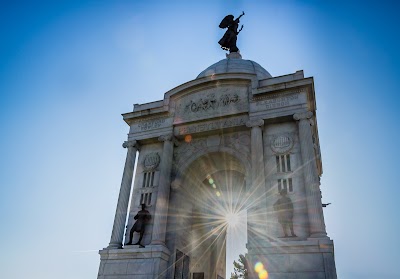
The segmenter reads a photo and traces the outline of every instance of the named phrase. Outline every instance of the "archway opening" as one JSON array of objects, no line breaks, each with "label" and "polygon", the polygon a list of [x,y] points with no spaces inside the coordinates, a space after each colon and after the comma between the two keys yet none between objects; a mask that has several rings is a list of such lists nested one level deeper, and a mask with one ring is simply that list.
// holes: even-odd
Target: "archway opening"
[{"label": "archway opening", "polygon": [[[222,261],[225,268],[224,278],[230,278],[231,274],[234,270],[233,262],[238,260],[240,255],[246,255],[247,251],[246,245],[247,241],[247,207],[244,175],[240,172],[229,170],[222,170],[214,173],[207,178],[209,185],[210,181],[215,183],[211,186],[215,191],[216,201],[218,205],[212,214],[215,216],[220,216],[221,227],[218,229],[224,233],[215,232],[220,238],[224,238],[223,241],[225,244],[220,254],[225,259],[220,259],[217,263]],[[223,277],[219,274],[216,274],[218,276]]]},{"label": "archway opening", "polygon": [[229,278],[233,269],[233,260],[238,261],[240,254],[245,255],[247,251],[246,247],[247,239],[247,213],[245,169],[238,159],[231,155],[224,153],[211,153],[197,159],[187,170],[184,182],[186,200],[191,200],[192,213],[190,231],[190,248],[191,268],[191,274],[204,274],[204,278]]}]

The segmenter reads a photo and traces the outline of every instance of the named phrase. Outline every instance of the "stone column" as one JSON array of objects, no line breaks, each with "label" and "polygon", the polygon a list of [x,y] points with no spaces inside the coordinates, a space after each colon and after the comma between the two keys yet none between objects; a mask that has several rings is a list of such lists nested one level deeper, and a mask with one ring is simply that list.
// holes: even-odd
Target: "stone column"
[{"label": "stone column", "polygon": [[251,128],[251,178],[250,189],[246,189],[250,198],[249,201],[248,219],[248,223],[250,227],[248,231],[249,233],[249,245],[260,245],[260,240],[265,238],[266,234],[266,195],[264,165],[264,158],[262,134],[262,127],[265,122],[261,119],[247,121],[246,126]]},{"label": "stone column", "polygon": [[154,221],[151,244],[156,245],[165,245],[166,228],[167,226],[168,210],[170,190],[171,178],[171,173],[173,157],[173,135],[165,135],[159,137],[159,141],[163,141],[163,150],[162,157],[160,165],[160,180],[159,180],[157,197],[155,206]]},{"label": "stone column", "polygon": [[122,180],[119,195],[113,226],[111,238],[108,249],[118,249],[122,247],[122,244],[125,226],[128,209],[129,198],[131,190],[133,175],[134,168],[136,157],[136,153],[139,146],[136,140],[126,141],[123,143],[123,147],[128,149]]},{"label": "stone column", "polygon": [[325,237],[327,235],[323,216],[319,178],[317,169],[315,152],[314,151],[314,146],[312,138],[312,123],[311,118],[314,114],[308,110],[307,112],[294,114],[293,118],[298,121],[299,134],[302,160],[302,166],[305,183],[307,207],[310,227],[310,237]]}]

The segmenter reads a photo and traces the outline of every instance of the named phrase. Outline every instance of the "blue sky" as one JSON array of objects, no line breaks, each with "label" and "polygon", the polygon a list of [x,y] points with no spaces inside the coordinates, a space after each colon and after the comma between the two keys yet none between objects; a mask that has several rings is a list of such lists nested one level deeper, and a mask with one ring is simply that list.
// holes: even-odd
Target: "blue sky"
[{"label": "blue sky", "polygon": [[276,77],[303,69],[306,76],[314,76],[318,110],[317,114],[324,171],[322,182],[323,201],[333,203],[324,210],[328,234],[335,242],[336,264],[339,278],[400,278],[398,267],[400,241],[399,172],[395,166],[400,155],[398,144],[399,126],[396,110],[400,103],[398,84],[400,55],[398,4],[394,1],[249,1],[40,1],[3,3],[0,12],[0,127],[2,132],[0,140],[0,221],[1,269],[3,278],[55,278],[64,279],[95,278],[99,263],[97,251],[108,245],[126,152],[121,146],[129,129],[119,114],[131,111],[133,103],[143,103],[161,99],[166,91],[195,78],[203,69],[225,57],[217,42],[224,32],[217,25],[226,14],[239,15],[243,9],[247,13],[241,21],[245,26],[237,42],[244,59],[254,60]]}]

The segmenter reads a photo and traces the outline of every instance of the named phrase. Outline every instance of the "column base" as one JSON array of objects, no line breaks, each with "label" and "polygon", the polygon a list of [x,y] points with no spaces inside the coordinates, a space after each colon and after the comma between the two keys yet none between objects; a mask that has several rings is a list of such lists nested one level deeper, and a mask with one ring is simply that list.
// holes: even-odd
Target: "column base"
[{"label": "column base", "polygon": [[120,243],[111,243],[104,249],[122,249],[122,244]]},{"label": "column base", "polygon": [[136,245],[130,245],[125,247],[122,249],[104,249],[99,251],[100,257],[100,265],[97,278],[100,279],[131,278],[145,279],[152,278],[166,278],[168,265],[168,261],[170,256],[170,252],[166,247],[149,245],[143,248],[140,248]]}]

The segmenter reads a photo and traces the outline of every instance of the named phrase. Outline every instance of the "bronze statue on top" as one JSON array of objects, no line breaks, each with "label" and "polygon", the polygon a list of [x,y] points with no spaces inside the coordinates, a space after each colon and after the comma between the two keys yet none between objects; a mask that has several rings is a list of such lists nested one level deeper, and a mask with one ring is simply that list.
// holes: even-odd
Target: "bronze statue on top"
[{"label": "bronze statue on top", "polygon": [[219,27],[223,29],[227,28],[227,30],[224,35],[219,41],[218,43],[220,44],[222,49],[227,50],[231,53],[234,52],[238,52],[239,50],[237,46],[236,47],[237,36],[243,28],[243,24],[239,30],[238,31],[239,23],[239,19],[244,15],[243,11],[242,14],[237,18],[235,20],[233,15],[227,15],[221,22],[219,26]]},{"label": "bronze statue on top", "polygon": [[139,232],[140,234],[138,242],[134,244],[133,245],[138,245],[141,247],[146,247],[140,243],[143,237],[145,229],[145,227],[151,218],[150,212],[145,209],[145,204],[141,204],[142,208],[134,217],[136,221],[130,231],[130,240],[125,244],[128,245],[132,245],[132,243],[133,237],[133,233],[135,232]]}]

